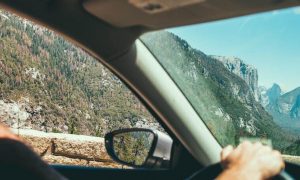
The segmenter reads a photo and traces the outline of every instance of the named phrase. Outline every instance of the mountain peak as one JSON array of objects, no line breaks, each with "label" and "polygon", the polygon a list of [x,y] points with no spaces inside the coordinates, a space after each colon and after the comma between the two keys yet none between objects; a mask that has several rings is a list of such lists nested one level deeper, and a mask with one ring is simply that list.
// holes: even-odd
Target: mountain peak
[{"label": "mountain peak", "polygon": [[273,103],[274,102],[280,97],[282,92],[281,88],[278,84],[274,83],[270,89],[268,89],[266,93],[269,98],[269,101]]},{"label": "mountain peak", "polygon": [[276,94],[279,94],[277,93],[282,94],[282,90],[279,84],[275,83],[274,83],[270,89],[268,91],[276,92]]},{"label": "mountain peak", "polygon": [[278,83],[273,83],[272,87],[271,88],[271,89],[274,88],[282,90],[281,89],[280,85],[276,84]]}]

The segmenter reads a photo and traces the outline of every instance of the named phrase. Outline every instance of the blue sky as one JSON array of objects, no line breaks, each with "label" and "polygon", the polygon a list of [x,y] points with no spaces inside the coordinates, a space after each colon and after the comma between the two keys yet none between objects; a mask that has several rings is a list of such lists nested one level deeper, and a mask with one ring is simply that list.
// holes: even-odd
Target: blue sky
[{"label": "blue sky", "polygon": [[279,10],[236,18],[195,25],[181,27],[167,30],[174,33],[184,39],[193,47],[209,55],[235,56],[240,58],[245,62],[254,66],[258,69],[259,77],[259,85],[269,87],[274,83],[278,83],[286,92],[300,86],[300,7]]}]

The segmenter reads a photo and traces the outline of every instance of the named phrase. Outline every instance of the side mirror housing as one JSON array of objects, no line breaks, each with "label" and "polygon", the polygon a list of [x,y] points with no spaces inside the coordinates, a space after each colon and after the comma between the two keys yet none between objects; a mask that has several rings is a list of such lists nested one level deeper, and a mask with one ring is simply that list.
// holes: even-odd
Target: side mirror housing
[{"label": "side mirror housing", "polygon": [[155,130],[140,128],[132,128],[130,129],[123,129],[114,131],[109,133],[105,135],[105,146],[107,151],[111,158],[120,163],[126,165],[139,168],[168,168],[170,164],[173,142],[171,138],[167,135],[159,131]]}]

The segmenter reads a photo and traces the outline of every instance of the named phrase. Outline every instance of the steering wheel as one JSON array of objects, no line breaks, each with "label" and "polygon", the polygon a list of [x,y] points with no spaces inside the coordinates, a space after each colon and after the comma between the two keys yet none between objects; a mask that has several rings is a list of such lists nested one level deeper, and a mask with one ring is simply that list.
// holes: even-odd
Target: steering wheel
[{"label": "steering wheel", "polygon": [[[211,165],[204,168],[196,172],[185,180],[200,180],[198,179],[205,180],[209,180],[216,179],[219,174],[223,171],[223,168],[220,162],[215,164]],[[291,176],[287,169],[291,169],[294,173],[295,169],[296,168],[299,173],[299,168],[300,166],[298,165],[287,162],[285,162],[286,166],[286,169],[281,171],[281,173],[271,179],[276,180],[294,180],[295,178]]]}]

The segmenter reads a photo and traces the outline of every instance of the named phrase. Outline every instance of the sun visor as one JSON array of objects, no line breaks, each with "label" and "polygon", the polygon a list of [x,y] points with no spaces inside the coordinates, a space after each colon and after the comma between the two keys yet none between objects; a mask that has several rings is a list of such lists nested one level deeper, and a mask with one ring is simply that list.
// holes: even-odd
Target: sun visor
[{"label": "sun visor", "polygon": [[270,10],[292,6],[299,5],[300,1],[296,0],[217,0],[84,0],[83,5],[85,10],[94,16],[114,26],[120,27],[141,26],[153,29],[157,29],[175,26],[197,23],[198,22],[205,22],[237,16],[249,14],[257,12]]},{"label": "sun visor", "polygon": [[144,12],[152,14],[159,13],[160,13],[174,9],[181,8],[185,6],[193,5],[199,3],[206,1],[204,0],[183,0],[185,1],[179,0],[128,0],[128,3]]}]

